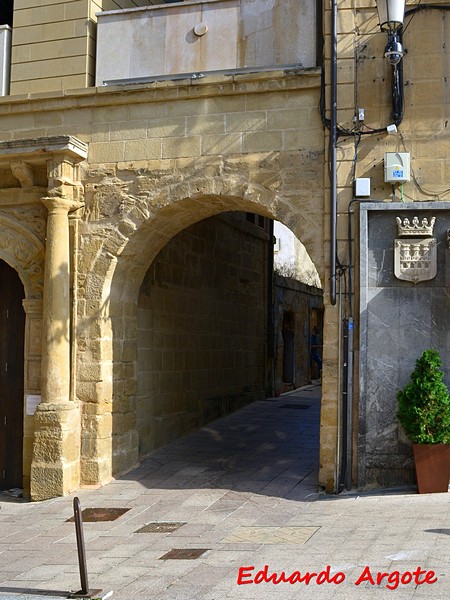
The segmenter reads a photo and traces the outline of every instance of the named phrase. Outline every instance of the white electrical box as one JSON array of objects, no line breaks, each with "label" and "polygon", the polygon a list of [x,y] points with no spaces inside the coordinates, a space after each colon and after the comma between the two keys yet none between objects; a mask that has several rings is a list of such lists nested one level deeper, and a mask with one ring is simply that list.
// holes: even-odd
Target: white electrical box
[{"label": "white electrical box", "polygon": [[384,181],[390,183],[402,183],[410,181],[410,156],[409,152],[395,153],[397,152],[386,152],[384,156]]},{"label": "white electrical box", "polygon": [[370,178],[356,178],[355,181],[355,197],[370,197],[370,182],[371,182]]}]

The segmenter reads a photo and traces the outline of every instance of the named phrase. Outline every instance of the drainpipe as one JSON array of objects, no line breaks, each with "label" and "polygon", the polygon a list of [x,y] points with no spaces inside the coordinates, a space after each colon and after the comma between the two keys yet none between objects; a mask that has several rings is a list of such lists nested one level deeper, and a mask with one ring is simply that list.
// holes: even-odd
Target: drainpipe
[{"label": "drainpipe", "polygon": [[331,184],[330,197],[330,302],[333,307],[336,303],[336,275],[337,253],[337,163],[337,61],[337,0],[333,0],[332,5],[332,18],[331,29],[332,35],[331,46],[331,85],[330,146],[329,155]]},{"label": "drainpipe", "polygon": [[352,433],[353,427],[352,418],[353,374],[354,330],[353,317],[343,318],[342,324],[343,328],[343,371],[342,394],[342,405],[341,420],[342,434],[340,452],[340,460],[341,458],[338,488],[338,492],[342,492],[344,488],[348,491],[352,489]]},{"label": "drainpipe", "polygon": [[353,367],[354,345],[354,327],[353,318],[349,317],[346,324],[347,326],[347,388],[346,429],[346,435],[347,439],[346,444],[346,463],[345,486],[349,492],[352,488],[352,444],[353,422],[352,406],[353,388]]},{"label": "drainpipe", "polygon": [[275,321],[274,284],[274,244],[275,240],[274,235],[274,221],[269,218],[268,237],[268,241],[267,280],[267,301],[268,305],[267,310],[267,353],[266,362],[270,364],[269,373],[270,371],[270,381],[265,381],[266,391],[270,397],[274,395],[276,386],[276,364],[275,355],[276,357],[275,342],[276,337],[275,330]]}]

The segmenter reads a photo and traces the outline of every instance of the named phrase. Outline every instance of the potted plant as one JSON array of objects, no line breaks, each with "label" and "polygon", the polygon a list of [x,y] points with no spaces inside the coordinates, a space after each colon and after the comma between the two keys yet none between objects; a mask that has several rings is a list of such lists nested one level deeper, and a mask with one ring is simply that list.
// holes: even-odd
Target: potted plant
[{"label": "potted plant", "polygon": [[398,406],[398,418],[407,436],[413,443],[414,459],[419,493],[444,492],[448,491],[450,476],[450,396],[443,380],[442,363],[439,353],[432,348],[424,351],[420,358],[416,361],[416,365],[405,388],[397,392]]}]

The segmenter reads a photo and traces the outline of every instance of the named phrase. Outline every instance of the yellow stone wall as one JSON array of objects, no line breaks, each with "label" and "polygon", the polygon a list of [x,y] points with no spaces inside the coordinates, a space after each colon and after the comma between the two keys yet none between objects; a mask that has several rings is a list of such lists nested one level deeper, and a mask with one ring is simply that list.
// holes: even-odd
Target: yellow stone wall
[{"label": "yellow stone wall", "polygon": [[[353,197],[353,177],[367,177],[371,179],[371,199],[389,202],[393,200],[391,185],[384,183],[384,152],[410,152],[412,172],[411,181],[403,185],[403,197],[400,188],[395,189],[395,200],[408,202],[439,200],[446,201],[450,199],[448,159],[449,145],[448,40],[450,32],[450,12],[442,10],[424,10],[406,19],[403,44],[406,51],[403,59],[404,79],[404,116],[397,135],[388,135],[385,129],[392,121],[391,81],[392,68],[383,57],[388,35],[379,29],[375,0],[340,0],[338,4],[338,80],[337,101],[339,126],[350,133],[338,137],[337,164],[338,196],[338,257],[343,264],[348,264],[348,206]],[[331,468],[337,437],[336,423],[337,419],[336,391],[339,387],[337,363],[338,320],[335,308],[328,311],[324,346],[324,360],[331,368],[323,384],[321,453],[322,481],[330,483],[336,477]],[[354,427],[353,480],[357,481],[358,388],[359,325],[355,320]],[[327,111],[329,117],[331,38],[331,0],[324,1],[325,60]],[[358,202],[353,207],[353,286],[355,316],[359,314],[358,221]],[[365,123],[359,128],[354,119],[357,107],[365,108]],[[329,206],[329,176],[325,171],[324,182],[326,195],[325,206]],[[371,135],[369,130],[379,128],[385,130]],[[407,9],[417,4],[407,2]],[[432,4],[447,4],[444,0]]]},{"label": "yellow stone wall", "polygon": [[[229,210],[256,212],[279,220],[291,228],[306,247],[317,268],[324,287],[325,310],[323,392],[321,426],[321,484],[331,491],[335,488],[336,474],[339,372],[338,364],[339,308],[329,304],[329,175],[325,158],[328,141],[319,116],[320,75],[318,70],[207,77],[200,81],[166,81],[125,88],[91,88],[95,10],[115,8],[112,3],[83,0],[44,6],[36,0],[16,0],[13,42],[12,97],[0,98],[0,140],[69,134],[89,143],[89,156],[81,168],[86,207],[74,231],[78,243],[75,279],[77,288],[73,384],[76,398],[82,405],[82,440],[81,483],[98,483],[134,464],[139,454],[133,403],[137,388],[136,364],[137,302],[140,285],[152,261],[172,237],[196,221]],[[448,199],[449,102],[448,91],[448,45],[450,13],[425,10],[416,15],[404,34],[405,115],[396,137],[382,131],[369,136],[370,128],[382,128],[391,122],[390,84],[391,68],[382,57],[387,36],[378,29],[375,0],[341,0],[338,4],[338,122],[348,132],[338,139],[338,256],[343,264],[348,264],[348,205],[353,196],[352,176],[371,177],[372,199],[391,201],[392,189],[382,181],[384,151],[410,151],[414,178],[404,186],[404,201]],[[324,0],[324,15],[327,111],[329,115],[330,0]],[[358,315],[358,247],[354,244],[354,310]],[[364,126],[354,125],[355,107],[365,108]],[[358,327],[356,323],[355,383],[358,379]],[[40,358],[30,345],[26,360],[33,364]],[[354,205],[354,242],[358,240],[357,204]],[[26,457],[32,427],[26,422]],[[26,389],[37,392],[35,384],[26,383]],[[36,380],[31,367],[29,382]],[[358,401],[355,384],[354,407]]]},{"label": "yellow stone wall", "polygon": [[138,355],[137,360],[136,427],[139,433],[139,453],[144,454],[214,419],[224,416],[250,402],[263,399],[272,394],[269,378],[267,316],[269,310],[267,293],[269,254],[273,248],[267,225],[265,230],[246,220],[246,212],[222,213],[192,225],[172,238],[153,261],[145,276],[139,291],[137,319]]},{"label": "yellow stone wall", "polygon": [[14,0],[14,24],[12,38],[11,73],[11,86],[10,91],[11,95],[80,88],[94,85],[95,75],[96,13],[103,10],[116,10],[151,4],[145,0],[68,0],[64,2],[54,1],[43,2],[39,0]]},{"label": "yellow stone wall", "polygon": [[95,34],[93,24],[89,19],[89,0],[69,1],[61,3],[43,3],[38,0],[15,0],[14,23],[12,39],[11,94],[22,94],[89,86],[92,80],[93,62],[95,55]]},{"label": "yellow stone wall", "polygon": [[[290,227],[303,242],[323,279],[323,132],[317,108],[320,90],[320,75],[316,69],[297,73],[275,72],[206,78],[194,84],[189,80],[175,83],[168,81],[130,88],[125,97],[122,88],[90,88],[0,99],[0,140],[31,138],[70,134],[89,144],[88,159],[81,166],[80,176],[84,191],[85,207],[83,216],[71,218],[74,253],[74,326],[72,378],[73,398],[81,406],[81,471],[71,467],[71,490],[79,473],[81,483],[99,483],[135,464],[139,456],[135,408],[137,388],[137,305],[140,285],[154,258],[173,236],[198,220],[230,210],[255,212],[278,219]],[[34,468],[35,483],[45,479],[45,466],[40,461]],[[39,437],[47,435],[43,413],[39,418]],[[19,194],[12,181],[9,194]],[[67,433],[61,433],[61,443],[67,443]],[[48,497],[48,488],[41,497]]]}]

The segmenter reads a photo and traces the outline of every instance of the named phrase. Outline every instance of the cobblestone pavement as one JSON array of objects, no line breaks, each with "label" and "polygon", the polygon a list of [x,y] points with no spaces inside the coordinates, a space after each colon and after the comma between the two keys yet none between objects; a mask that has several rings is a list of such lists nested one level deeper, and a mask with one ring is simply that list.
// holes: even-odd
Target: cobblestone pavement
[{"label": "cobblestone pavement", "polygon": [[[450,494],[417,495],[414,490],[333,496],[317,494],[320,394],[319,386],[308,386],[277,398],[258,402],[152,453],[138,468],[99,490],[82,489],[71,496],[34,504],[0,495],[0,600],[54,600],[80,588],[74,523],[67,520],[73,515],[73,496],[79,497],[83,509],[96,509],[97,518],[117,517],[115,521],[84,521],[84,531],[90,587],[113,592],[113,599],[164,600],[253,600],[301,598],[306,599],[347,599],[450,600]],[[106,509],[127,509],[111,515]]]}]

